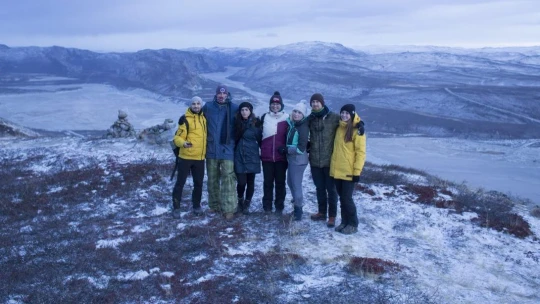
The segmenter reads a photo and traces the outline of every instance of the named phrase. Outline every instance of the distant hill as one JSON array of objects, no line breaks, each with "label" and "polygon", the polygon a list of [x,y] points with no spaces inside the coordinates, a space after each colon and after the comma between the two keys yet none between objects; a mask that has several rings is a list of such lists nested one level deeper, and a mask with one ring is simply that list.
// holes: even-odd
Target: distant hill
[{"label": "distant hill", "polygon": [[199,77],[199,73],[223,70],[224,68],[208,57],[185,51],[167,49],[157,50],[144,50],[133,53],[99,53],[83,50],[55,46],[53,47],[20,47],[16,48],[0,47],[0,69],[2,73],[0,77],[0,88],[26,81],[25,75],[42,74],[73,78],[78,82],[89,83],[101,83],[110,84],[120,88],[143,88],[167,96],[187,96],[207,85],[216,85]]},{"label": "distant hill", "polygon": [[[364,120],[376,131],[394,130],[401,133],[422,131],[426,135],[459,135],[468,134],[501,137],[540,137],[540,47],[468,49],[439,47],[366,47],[365,51],[344,46],[340,44],[317,42],[304,42],[255,50],[238,48],[206,48],[146,50],[130,53],[102,53],[59,47],[22,47],[12,48],[0,44],[0,94],[18,94],[27,92],[19,87],[32,85],[31,77],[37,73],[65,78],[50,83],[97,83],[114,85],[119,88],[142,88],[167,97],[189,99],[195,94],[210,100],[216,83],[200,75],[206,73],[224,72],[228,65],[240,68],[229,78],[256,92],[272,92],[278,89],[287,100],[308,99],[314,92],[321,92],[332,109],[337,110],[345,103],[355,103],[360,108],[374,109],[376,116],[360,112]],[[231,88],[235,97],[252,98],[250,94],[239,88]],[[391,118],[396,113],[404,113],[401,120],[384,119],[387,115]],[[415,119],[406,124],[403,119]]]}]

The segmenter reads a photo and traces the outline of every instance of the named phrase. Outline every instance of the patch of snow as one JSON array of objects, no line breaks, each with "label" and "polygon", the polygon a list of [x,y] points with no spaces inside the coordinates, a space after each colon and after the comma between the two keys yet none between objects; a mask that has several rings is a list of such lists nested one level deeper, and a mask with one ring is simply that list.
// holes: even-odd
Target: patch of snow
[{"label": "patch of snow", "polygon": [[32,232],[33,230],[32,226],[29,225],[21,227],[19,231],[22,233],[28,232]]},{"label": "patch of snow", "polygon": [[200,254],[190,259],[190,261],[196,262],[204,260],[208,258],[209,257],[205,254]]},{"label": "patch of snow", "polygon": [[142,225],[138,225],[132,228],[131,231],[137,233],[141,233],[147,231],[151,229],[148,225],[144,224]]},{"label": "patch of snow", "polygon": [[173,234],[170,234],[169,236],[157,239],[156,240],[156,241],[161,242],[170,240],[177,235]]},{"label": "patch of snow", "polygon": [[131,238],[129,237],[127,238],[120,238],[109,240],[98,240],[96,243],[96,249],[103,248],[117,248],[117,246],[123,243],[131,241]]},{"label": "patch of snow", "polygon": [[122,274],[118,275],[116,278],[121,281],[129,281],[142,280],[146,278],[150,275],[147,271],[141,270],[134,272],[129,272]]},{"label": "patch of snow", "polygon": [[166,271],[164,272],[162,272],[161,275],[162,276],[169,278],[173,277],[174,276],[174,272]]},{"label": "patch of snow", "polygon": [[169,208],[160,205],[156,205],[155,209],[153,210],[152,210],[151,214],[154,216],[158,216],[169,212],[170,211]]}]

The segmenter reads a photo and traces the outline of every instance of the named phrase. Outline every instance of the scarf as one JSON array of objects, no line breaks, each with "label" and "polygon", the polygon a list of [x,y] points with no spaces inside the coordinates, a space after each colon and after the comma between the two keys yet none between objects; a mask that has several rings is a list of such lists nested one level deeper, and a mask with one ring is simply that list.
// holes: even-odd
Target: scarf
[{"label": "scarf", "polygon": [[214,96],[214,100],[218,105],[222,106],[226,106],[226,116],[224,120],[221,128],[220,139],[220,144],[225,145],[229,144],[230,140],[231,122],[230,124],[231,112],[231,100],[230,93],[229,93],[227,98],[223,104],[220,104],[217,100],[216,96]]},{"label": "scarf", "polygon": [[310,115],[317,118],[323,117],[329,113],[329,109],[325,104],[324,106],[321,110],[317,111],[312,111]]}]

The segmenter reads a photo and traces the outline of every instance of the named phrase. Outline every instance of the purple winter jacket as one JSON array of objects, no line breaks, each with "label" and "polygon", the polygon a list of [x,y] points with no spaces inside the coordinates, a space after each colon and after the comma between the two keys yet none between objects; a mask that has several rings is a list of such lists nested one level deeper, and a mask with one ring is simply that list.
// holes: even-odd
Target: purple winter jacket
[{"label": "purple winter jacket", "polygon": [[270,162],[287,161],[286,157],[278,153],[278,148],[286,145],[286,140],[288,124],[286,120],[289,115],[284,112],[268,112],[261,117],[264,121],[262,128],[261,158],[262,161]]}]

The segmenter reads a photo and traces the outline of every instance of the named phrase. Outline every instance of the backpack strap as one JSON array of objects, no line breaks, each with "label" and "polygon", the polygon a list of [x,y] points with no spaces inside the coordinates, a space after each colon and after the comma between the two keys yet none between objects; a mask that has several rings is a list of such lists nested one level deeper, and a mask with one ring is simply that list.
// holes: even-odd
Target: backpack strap
[{"label": "backpack strap", "polygon": [[178,124],[179,126],[183,124],[185,124],[187,132],[189,133],[189,125],[188,121],[185,116],[186,115],[182,115],[179,119]]}]

